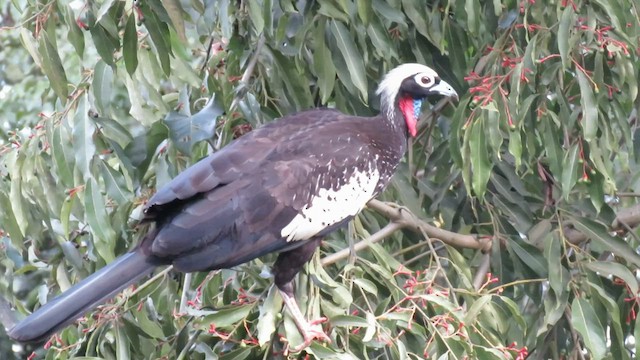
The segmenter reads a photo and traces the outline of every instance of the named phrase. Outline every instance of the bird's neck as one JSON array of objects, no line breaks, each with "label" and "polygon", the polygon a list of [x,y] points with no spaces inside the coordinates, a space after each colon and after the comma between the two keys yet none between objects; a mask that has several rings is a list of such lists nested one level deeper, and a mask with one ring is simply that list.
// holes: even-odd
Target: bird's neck
[{"label": "bird's neck", "polygon": [[395,142],[402,145],[402,154],[404,155],[406,149],[406,145],[410,130],[408,127],[404,112],[402,110],[402,103],[400,97],[396,97],[393,101],[382,100],[380,117],[387,127],[387,136],[392,137]]}]

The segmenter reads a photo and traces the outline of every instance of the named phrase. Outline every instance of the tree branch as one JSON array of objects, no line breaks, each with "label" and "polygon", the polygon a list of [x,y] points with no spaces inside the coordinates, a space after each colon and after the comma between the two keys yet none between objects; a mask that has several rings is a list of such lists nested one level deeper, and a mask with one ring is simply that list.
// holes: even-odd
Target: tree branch
[{"label": "tree branch", "polygon": [[444,243],[452,246],[482,250],[486,250],[490,249],[491,243],[491,239],[487,238],[478,239],[476,236],[470,235],[459,234],[436,227],[420,219],[408,210],[393,204],[386,203],[373,199],[366,205],[392,221],[382,229],[363,240],[355,244],[352,249],[344,249],[323,258],[321,262],[323,266],[332,264],[349,256],[352,250],[356,252],[368,247],[369,245],[380,241],[398,230],[406,228],[425,235],[429,239],[436,239]]},{"label": "tree branch", "polygon": [[490,269],[490,263],[491,257],[490,252],[484,253],[479,266],[473,280],[473,285],[476,290],[479,290],[482,286],[487,280],[487,275]]},{"label": "tree branch", "polygon": [[[640,225],[640,203],[635,205],[621,210],[617,213],[616,217],[610,226],[610,230],[615,231],[621,231],[625,232]],[[587,240],[588,239],[587,235],[572,227],[564,226],[563,232],[566,239],[573,244],[578,244]]]},{"label": "tree branch", "polygon": [[491,238],[478,238],[473,235],[469,235],[459,234],[436,227],[419,218],[407,209],[386,203],[374,199],[369,202],[367,206],[393,221],[403,224],[407,228],[419,233],[425,232],[430,238],[434,238],[452,246],[482,250],[486,250],[490,249],[491,243]]},{"label": "tree branch", "polygon": [[[396,222],[391,222],[385,226],[385,227],[373,234],[367,238],[354,244],[353,249],[354,253],[368,247],[372,244],[380,241],[388,236],[392,234],[396,231],[403,228],[405,226],[403,224]],[[346,248],[330,255],[326,256],[321,260],[321,264],[324,266],[330,265],[349,256],[351,249]]]}]

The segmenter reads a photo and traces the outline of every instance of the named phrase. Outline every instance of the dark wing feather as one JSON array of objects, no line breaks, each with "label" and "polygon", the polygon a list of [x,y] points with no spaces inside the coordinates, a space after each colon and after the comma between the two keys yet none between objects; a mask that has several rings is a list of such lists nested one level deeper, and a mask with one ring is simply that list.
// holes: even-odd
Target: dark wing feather
[{"label": "dark wing feather", "polygon": [[264,160],[282,143],[286,143],[296,138],[298,134],[312,133],[316,126],[322,126],[336,120],[340,113],[331,109],[319,109],[291,115],[256,129],[231,143],[227,146],[203,159],[182,172],[171,181],[156,192],[145,206],[145,220],[156,220],[160,217],[172,216],[172,211],[183,206],[191,200],[197,199],[198,195],[212,190],[221,185],[225,185],[250,173],[263,164]]},{"label": "dark wing feather", "polygon": [[189,272],[231,267],[268,253],[285,249],[295,245],[282,238],[281,230],[291,222],[318,192],[320,188],[339,187],[343,178],[365,163],[366,141],[359,139],[350,123],[333,111],[313,111],[309,116],[290,119],[269,131],[262,128],[245,136],[200,162],[178,176],[152,198],[147,208],[148,215],[161,210],[170,212],[170,216],[159,214],[164,220],[159,222],[158,232],[150,247],[152,253],[159,258],[169,260],[179,270]]}]

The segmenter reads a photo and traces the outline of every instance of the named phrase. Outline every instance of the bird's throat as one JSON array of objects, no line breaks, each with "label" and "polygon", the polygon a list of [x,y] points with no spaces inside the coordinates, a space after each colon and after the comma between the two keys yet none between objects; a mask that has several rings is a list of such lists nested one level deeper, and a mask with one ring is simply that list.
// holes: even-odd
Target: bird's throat
[{"label": "bird's throat", "polygon": [[400,98],[399,103],[399,107],[404,117],[407,127],[409,134],[413,137],[415,137],[417,133],[417,121],[420,114],[421,109],[422,101],[421,99],[415,99],[409,96],[405,96]]}]

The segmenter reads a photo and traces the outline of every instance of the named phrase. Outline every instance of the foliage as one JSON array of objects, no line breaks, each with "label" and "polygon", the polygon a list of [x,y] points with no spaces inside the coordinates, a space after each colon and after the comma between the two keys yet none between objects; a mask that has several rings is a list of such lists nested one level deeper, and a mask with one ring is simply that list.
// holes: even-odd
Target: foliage
[{"label": "foliage", "polygon": [[[254,127],[285,114],[316,106],[331,106],[352,114],[370,115],[376,112],[375,87],[384,72],[399,63],[413,61],[431,65],[463,95],[455,109],[439,103],[422,118],[420,131],[391,186],[380,198],[403,205],[408,218],[430,219],[453,236],[470,234],[490,245],[455,246],[445,237],[428,239],[428,232],[369,208],[347,228],[330,236],[298,282],[298,298],[309,317],[327,316],[331,344],[314,344],[303,352],[319,358],[360,359],[385,358],[523,358],[527,350],[533,358],[632,358],[636,351],[633,335],[640,331],[635,315],[638,308],[638,222],[638,89],[640,6],[636,0],[486,1],[353,0],[285,1],[68,1],[1,1],[0,106],[2,110],[0,176],[1,291],[23,314],[128,250],[138,237],[135,226],[143,202],[159,187],[188,165]],[[298,345],[300,337],[267,276],[272,255],[235,269],[195,275],[191,279],[165,270],[67,329],[41,347],[28,346],[2,358],[28,356],[32,351],[45,357],[242,359],[284,357],[287,344]],[[329,263],[321,261],[329,254],[391,231],[384,242]]]}]

